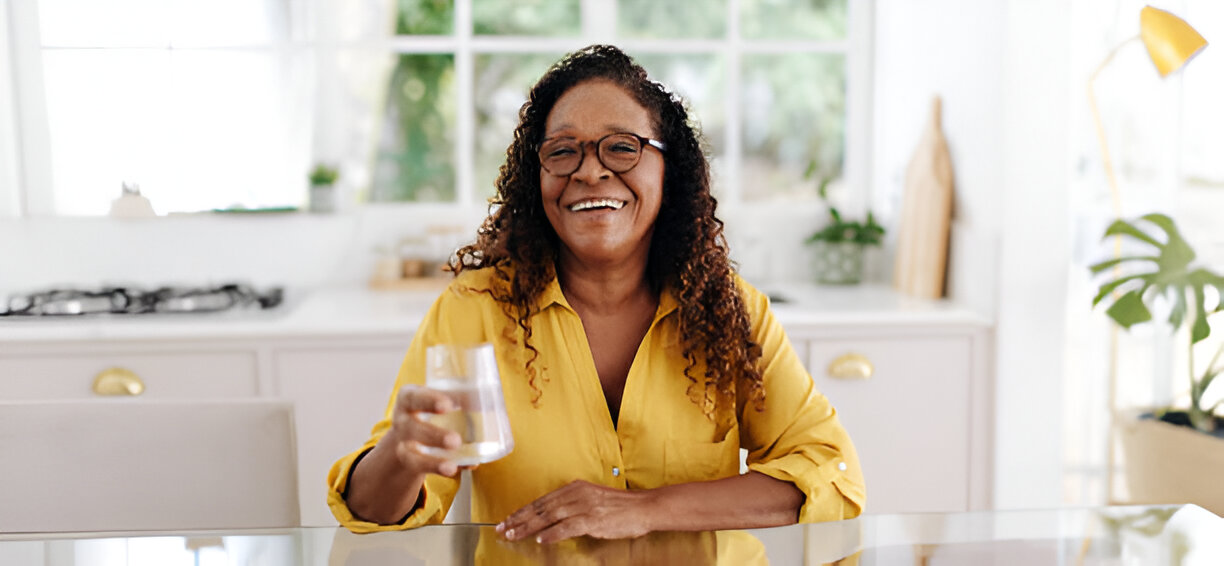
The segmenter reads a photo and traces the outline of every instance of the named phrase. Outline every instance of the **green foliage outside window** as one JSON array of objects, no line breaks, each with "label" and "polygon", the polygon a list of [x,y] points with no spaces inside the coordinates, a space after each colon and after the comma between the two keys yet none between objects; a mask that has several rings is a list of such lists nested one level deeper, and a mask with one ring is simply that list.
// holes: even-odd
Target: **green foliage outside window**
[{"label": "green foliage outside window", "polygon": [[401,35],[445,35],[453,32],[453,0],[398,0],[398,7],[396,21],[396,34]]},{"label": "green foliage outside window", "polygon": [[474,143],[474,193],[478,201],[493,196],[495,192],[495,182],[518,123],[518,111],[530,88],[563,53],[501,53],[497,54],[480,54],[475,57],[474,97],[476,132]]},{"label": "green foliage outside window", "polygon": [[746,200],[763,200],[784,194],[811,197],[811,183],[805,182],[809,162],[815,158],[823,177],[838,179],[842,176],[845,150],[845,57],[839,54],[795,53],[778,55],[766,54],[746,56],[743,61],[744,90],[741,96],[743,127],[743,165],[745,182],[740,190]]},{"label": "green foliage outside window", "polygon": [[[370,201],[426,201],[453,200],[455,195],[454,148],[455,113],[454,102],[454,57],[450,54],[398,54],[388,86]],[[397,35],[448,35],[454,32],[454,9],[452,0],[398,0],[395,27]]]},{"label": "green foliage outside window", "polygon": [[741,36],[746,39],[808,39],[831,40],[844,39],[847,34],[848,13],[847,0],[741,0],[740,5]]},{"label": "green foliage outside window", "polygon": [[[725,86],[730,81],[727,72],[738,72],[740,133],[740,197],[746,201],[815,196],[811,184],[803,181],[808,160],[818,160],[822,175],[840,179],[844,161],[846,57],[839,53],[763,53],[742,55],[738,69],[727,69],[720,53],[639,53],[634,53],[650,72],[686,99],[709,140],[717,171],[726,143]],[[456,194],[456,103],[454,54],[398,54],[388,89],[370,199],[374,201],[454,201]],[[473,72],[474,131],[473,147],[458,150],[473,152],[474,197],[489,196],[527,88],[560,53],[476,53]],[[728,34],[728,0],[605,0],[617,2],[617,36],[625,39],[725,39]],[[739,34],[746,39],[844,39],[847,27],[847,0],[739,0]],[[574,37],[582,33],[581,0],[471,0],[472,33],[477,36]],[[397,0],[396,33],[402,35],[450,35],[455,33],[454,0]]]},{"label": "green foliage outside window", "polygon": [[658,39],[669,38],[702,39],[716,39],[726,36],[726,0],[695,0],[673,1],[643,0],[619,0],[617,13],[618,25],[617,31],[621,37]]},{"label": "green foliage outside window", "polygon": [[560,37],[570,37],[578,35],[581,31],[580,12],[580,0],[472,0],[473,35],[506,35]]},{"label": "green foliage outside window", "polygon": [[390,82],[382,137],[380,141],[372,201],[426,201],[455,200],[454,150],[455,110],[453,54],[435,55],[400,55]]}]

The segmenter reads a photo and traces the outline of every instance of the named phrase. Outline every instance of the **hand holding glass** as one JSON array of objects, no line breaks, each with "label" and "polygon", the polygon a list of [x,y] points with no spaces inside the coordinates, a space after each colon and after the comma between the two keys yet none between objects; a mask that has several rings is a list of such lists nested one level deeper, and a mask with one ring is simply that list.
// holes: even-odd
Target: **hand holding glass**
[{"label": "hand holding glass", "polygon": [[494,461],[513,451],[514,443],[504,401],[494,350],[490,343],[474,345],[439,345],[428,348],[426,354],[426,387],[451,397],[455,409],[446,413],[427,415],[426,420],[434,425],[456,431],[463,442],[457,449],[446,449],[426,446],[422,448],[426,453],[450,459],[460,466],[469,466]]}]

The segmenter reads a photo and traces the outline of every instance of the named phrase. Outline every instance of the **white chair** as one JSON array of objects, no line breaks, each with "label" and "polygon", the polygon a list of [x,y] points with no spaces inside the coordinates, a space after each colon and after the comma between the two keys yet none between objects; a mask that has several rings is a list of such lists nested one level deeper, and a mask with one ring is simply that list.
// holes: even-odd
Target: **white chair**
[{"label": "white chair", "polygon": [[84,400],[68,401],[0,402],[0,533],[228,529],[292,527],[300,524],[292,405],[287,402],[255,400],[194,401]]}]

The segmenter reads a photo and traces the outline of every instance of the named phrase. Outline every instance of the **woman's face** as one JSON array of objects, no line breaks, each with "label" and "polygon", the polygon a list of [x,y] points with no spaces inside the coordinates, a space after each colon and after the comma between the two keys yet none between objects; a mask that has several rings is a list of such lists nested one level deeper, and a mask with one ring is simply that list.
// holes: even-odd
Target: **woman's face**
[{"label": "woman's face", "polygon": [[545,126],[545,139],[570,138],[583,143],[580,147],[585,153],[578,169],[568,176],[557,176],[541,167],[540,174],[542,199],[545,213],[561,241],[563,258],[586,263],[614,263],[636,258],[644,261],[648,257],[653,226],[661,205],[664,171],[664,158],[657,148],[643,144],[639,161],[631,170],[616,174],[600,161],[595,142],[610,134],[629,133],[646,138],[658,138],[651,114],[626,91],[609,81],[592,80],[574,86],[560,97],[549,114]]}]

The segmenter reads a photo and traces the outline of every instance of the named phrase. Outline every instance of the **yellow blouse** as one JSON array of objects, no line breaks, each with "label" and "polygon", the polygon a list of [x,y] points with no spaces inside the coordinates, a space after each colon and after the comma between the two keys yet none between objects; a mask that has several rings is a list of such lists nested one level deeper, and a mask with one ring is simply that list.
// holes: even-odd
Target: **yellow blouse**
[{"label": "yellow blouse", "polygon": [[856,451],[826,397],[818,392],[769,307],[767,297],[737,277],[751,323],[752,340],[763,348],[759,362],[766,396],[764,411],[749,403],[738,412],[727,408],[710,419],[689,396],[674,296],[664,291],[651,325],[638,348],[626,380],[618,422],[614,427],[580,318],[567,302],[555,279],[540,296],[540,311],[532,318],[532,345],[540,352],[534,363],[540,395],[535,405],[525,366],[530,351],[522,346],[522,332],[489,295],[479,291],[497,283],[490,269],[464,271],[433,304],[411,343],[393,389],[386,416],[374,426],[370,439],[359,449],[337,461],[330,469],[328,503],[340,524],[356,532],[402,529],[442,522],[458,488],[458,480],[432,474],[426,479],[424,505],[397,525],[379,525],[354,518],[343,498],[352,464],[388,431],[396,391],[405,384],[424,384],[425,349],[434,344],[490,342],[494,345],[515,446],[512,453],[497,461],[481,465],[472,472],[472,520],[481,523],[495,523],[537,498],[577,479],[621,489],[641,489],[734,476],[740,472],[739,448],[747,449],[747,468],[796,485],[807,497],[798,515],[801,522],[839,520],[860,515],[866,500],[863,479]]}]

